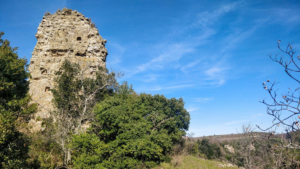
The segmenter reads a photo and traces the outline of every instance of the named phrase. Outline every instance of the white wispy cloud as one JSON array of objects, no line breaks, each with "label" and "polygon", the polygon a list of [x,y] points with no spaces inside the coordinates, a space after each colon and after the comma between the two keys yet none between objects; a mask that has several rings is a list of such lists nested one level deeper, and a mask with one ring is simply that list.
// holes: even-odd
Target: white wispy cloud
[{"label": "white wispy cloud", "polygon": [[247,30],[239,30],[235,31],[224,39],[225,44],[220,53],[221,55],[225,53],[229,50],[237,47],[238,46],[237,44],[250,37],[259,27],[263,25],[263,23],[267,22],[267,20],[260,20],[259,23],[258,23],[249,29]]},{"label": "white wispy cloud", "polygon": [[199,14],[198,15],[199,20],[193,26],[197,25],[201,24],[199,25],[205,26],[209,25],[214,22],[218,20],[217,19],[226,13],[227,13],[245,4],[245,2],[243,1],[238,1],[233,3],[224,5],[220,7],[212,12],[210,12],[206,11]]},{"label": "white wispy cloud", "polygon": [[167,86],[161,87],[159,86],[151,89],[149,90],[156,91],[163,90],[174,89],[189,88],[194,86],[194,84],[184,84],[182,85],[177,85]]},{"label": "white wispy cloud", "polygon": [[122,61],[122,57],[124,54],[126,50],[126,48],[118,43],[116,42],[110,42],[108,45],[109,48],[111,48],[112,54],[110,54],[109,59],[109,61],[110,59],[109,64],[114,65],[120,63]]},{"label": "white wispy cloud", "polygon": [[162,49],[161,54],[157,57],[154,58],[150,61],[141,65],[137,66],[137,70],[133,73],[136,74],[142,72],[149,69],[159,69],[164,68],[162,67],[170,62],[173,62],[178,60],[184,55],[193,51],[193,47],[186,44],[178,43],[173,43],[175,44],[170,44],[160,45],[163,47],[159,47]]},{"label": "white wispy cloud", "polygon": [[[240,42],[251,36],[251,34],[258,28],[254,26],[248,31],[239,30],[232,34],[224,36],[220,41],[228,40],[228,43],[224,43],[218,42],[219,48],[213,51],[209,55],[201,53],[201,48],[209,43],[213,43],[214,35],[221,32],[215,26],[223,16],[245,4],[243,1],[240,1],[221,6],[213,11],[207,11],[198,13],[195,17],[188,18],[189,20],[185,26],[180,24],[170,27],[170,33],[161,38],[161,40],[155,44],[149,44],[146,51],[144,51],[151,59],[135,67],[129,68],[126,78],[130,78],[138,74],[144,78],[139,78],[140,81],[148,83],[149,82],[157,82],[157,86],[147,90],[155,91],[186,88],[198,86],[211,86],[218,87],[225,84],[233,75],[228,72],[233,68],[229,60],[229,55],[231,54],[227,52]],[[156,72],[169,71],[174,71],[174,77],[177,70],[179,70],[187,75],[185,76],[177,72],[176,76],[182,76],[181,81],[182,84],[176,85],[164,84],[156,78],[159,76],[153,76],[153,74],[160,74]],[[189,57],[194,60],[181,62],[184,58],[194,54],[199,53],[199,57],[195,58]],[[161,75],[160,79],[172,77],[165,75]],[[193,35],[189,34],[192,30]]]},{"label": "white wispy cloud", "polygon": [[197,60],[192,62],[191,62],[181,67],[180,70],[186,73],[189,71],[186,71],[196,66],[200,61],[201,60]]},{"label": "white wispy cloud", "polygon": [[201,97],[197,98],[194,98],[194,101],[197,102],[201,103],[205,103],[214,99],[214,97]]},{"label": "white wispy cloud", "polygon": [[[239,2],[234,2],[229,4],[223,5],[216,9],[212,11],[206,11],[198,13],[195,18],[197,18],[185,26],[184,27],[180,26],[181,27],[176,27],[174,26],[169,36],[175,36],[173,35],[183,34],[188,31],[192,29],[201,29],[201,31],[205,30],[206,29],[210,29],[210,26],[219,20],[219,18],[226,14],[227,13],[241,7],[242,6],[246,4],[244,1],[237,1]],[[188,19],[189,18],[184,18],[184,20]]]},{"label": "white wispy cloud", "polygon": [[[201,31],[197,31],[200,32],[194,36],[183,39],[179,42],[175,42],[171,40],[169,40],[179,35],[177,31],[176,35],[173,30],[171,35],[167,35],[169,39],[156,45],[154,46],[154,50],[161,54],[154,58],[148,62],[138,66],[137,67],[136,71],[134,71],[133,75],[150,69],[163,69],[165,65],[167,65],[171,63],[179,60],[185,55],[194,52],[196,48],[206,43],[206,42],[211,36],[215,34],[214,29],[206,26],[215,22],[222,15],[237,8],[240,4],[242,3],[238,2],[222,6],[211,13],[207,12],[200,13],[198,16],[199,19],[194,20],[188,25],[184,27],[181,25],[177,28],[172,27],[172,29],[186,30],[181,33],[186,33],[190,29],[197,29],[201,28]],[[188,68],[196,65],[200,61],[195,61],[197,62],[191,63],[180,69],[184,71]]]},{"label": "white wispy cloud", "polygon": [[272,21],[283,24],[284,25],[289,24],[289,26],[291,26],[296,23],[299,23],[300,19],[299,11],[296,10],[292,8],[272,8],[274,9],[266,10],[266,12],[271,13],[272,19]]},{"label": "white wispy cloud", "polygon": [[212,85],[217,87],[223,85],[229,77],[228,72],[231,68],[228,63],[224,60],[222,60],[214,64],[212,64],[208,67],[207,68],[204,72],[205,76],[205,81],[207,81]]},{"label": "white wispy cloud", "polygon": [[199,109],[200,108],[194,107],[190,107],[186,109],[189,113],[190,111],[190,113],[195,111]]},{"label": "white wispy cloud", "polygon": [[146,83],[151,82],[152,82],[156,81],[159,76],[160,78],[160,75],[156,74],[147,74],[149,75],[145,75],[142,79],[143,82],[148,82]]}]

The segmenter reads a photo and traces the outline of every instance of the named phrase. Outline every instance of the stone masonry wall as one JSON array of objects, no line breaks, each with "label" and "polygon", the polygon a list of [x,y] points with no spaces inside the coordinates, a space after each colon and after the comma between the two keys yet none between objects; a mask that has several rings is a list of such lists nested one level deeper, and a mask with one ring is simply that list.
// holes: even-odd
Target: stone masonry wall
[{"label": "stone masonry wall", "polygon": [[46,13],[38,27],[38,32],[36,33],[37,43],[32,54],[30,62],[29,70],[31,74],[30,83],[30,88],[29,92],[32,97],[32,102],[38,103],[39,107],[38,111],[30,121],[30,125],[32,126],[32,131],[42,130],[40,118],[46,118],[50,116],[50,112],[53,108],[51,101],[53,97],[50,90],[54,85],[53,80],[55,76],[55,72],[58,71],[63,61],[67,59],[73,62],[79,63],[82,68],[88,68],[87,76],[92,78],[98,66],[104,67],[107,55],[107,51],[105,47],[106,40],[101,37],[97,29],[91,21],[79,12],[64,8],[62,11],[59,11],[52,15]]}]

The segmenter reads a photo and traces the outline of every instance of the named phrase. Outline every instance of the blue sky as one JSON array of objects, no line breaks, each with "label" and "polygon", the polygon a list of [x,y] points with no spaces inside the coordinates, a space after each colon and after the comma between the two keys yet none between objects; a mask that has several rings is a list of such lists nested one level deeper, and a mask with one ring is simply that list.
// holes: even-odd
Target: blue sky
[{"label": "blue sky", "polygon": [[294,49],[300,49],[300,1],[272,0],[250,1],[213,1],[154,0],[150,1],[140,0],[119,1],[73,0],[57,0],[47,1],[31,0],[25,1],[3,0],[0,7],[0,30],[5,32],[4,38],[11,41],[11,45],[19,47],[19,56],[29,59],[36,43],[35,34],[43,16],[48,11],[53,14],[57,9],[65,7],[78,11],[93,21],[98,29],[101,36],[108,41],[106,45],[109,54],[107,60],[107,68],[126,73],[124,77],[118,81],[126,80],[132,85],[138,93],[162,94],[168,98],[183,98],[186,103],[185,107],[191,114],[190,132],[198,136],[218,134],[227,134],[239,132],[243,124],[259,125],[265,127],[272,125],[272,118],[266,114],[266,107],[258,101],[264,98],[269,98],[267,93],[263,88],[262,83],[268,79],[280,82],[277,86],[279,94],[284,93],[288,87],[297,87],[295,83],[286,75],[281,67],[269,59],[268,54],[281,54],[277,48],[277,40],[281,39],[283,47],[289,42],[293,42]]}]

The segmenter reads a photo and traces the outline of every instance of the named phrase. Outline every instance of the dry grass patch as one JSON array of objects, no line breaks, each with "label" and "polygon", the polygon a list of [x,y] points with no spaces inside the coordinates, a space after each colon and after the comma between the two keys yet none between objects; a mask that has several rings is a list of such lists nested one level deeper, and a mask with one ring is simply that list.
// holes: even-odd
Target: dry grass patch
[{"label": "dry grass patch", "polygon": [[222,168],[231,169],[238,169],[238,167],[221,167],[220,164],[222,164],[223,165],[227,163],[211,160],[207,160],[193,156],[187,155],[189,156],[184,156],[180,155],[182,156],[174,156],[171,162],[172,163],[163,163],[159,166],[153,169],[156,169],[197,169],[218,169]]}]

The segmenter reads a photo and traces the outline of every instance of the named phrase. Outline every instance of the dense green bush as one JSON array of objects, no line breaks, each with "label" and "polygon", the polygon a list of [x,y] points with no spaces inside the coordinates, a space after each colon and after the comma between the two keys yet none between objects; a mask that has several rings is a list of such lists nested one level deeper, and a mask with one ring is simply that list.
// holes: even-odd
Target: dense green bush
[{"label": "dense green bush", "polygon": [[72,146],[77,148],[74,154],[74,165],[94,167],[101,162],[104,167],[111,168],[133,168],[140,166],[153,167],[168,158],[167,154],[171,149],[174,143],[181,139],[188,127],[190,118],[189,114],[184,108],[184,103],[182,99],[168,99],[161,95],[135,94],[131,87],[125,83],[117,89],[117,94],[104,100],[97,105],[95,109],[95,122],[93,126],[93,132],[97,135],[91,134],[86,134],[74,137]]},{"label": "dense green bush", "polygon": [[108,145],[103,142],[94,134],[86,133],[85,133],[78,135],[74,135],[72,140],[71,147],[75,150],[72,152],[73,158],[73,164],[75,169],[89,168],[93,169],[94,168],[104,168],[101,163],[103,163],[103,162],[108,155],[109,157],[109,149]]},{"label": "dense green bush", "polygon": [[216,144],[211,144],[208,139],[205,138],[200,141],[198,140],[197,142],[199,146],[199,149],[200,153],[205,154],[208,159],[212,159],[219,158],[221,155],[221,151],[220,147]]}]

